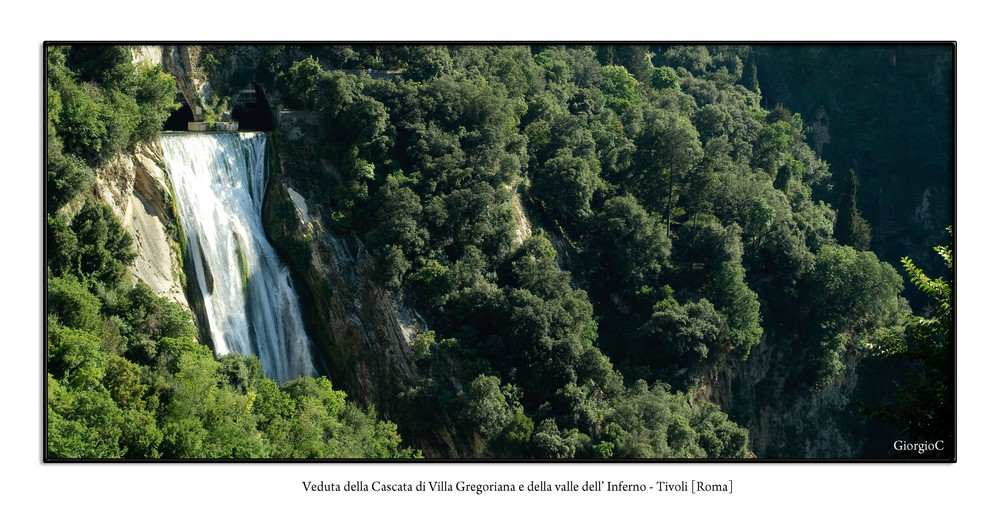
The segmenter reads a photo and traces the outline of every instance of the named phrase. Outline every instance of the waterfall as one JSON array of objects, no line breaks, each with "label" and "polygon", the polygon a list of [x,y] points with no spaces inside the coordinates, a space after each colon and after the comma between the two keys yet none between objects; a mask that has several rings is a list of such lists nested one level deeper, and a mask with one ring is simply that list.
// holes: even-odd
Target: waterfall
[{"label": "waterfall", "polygon": [[265,155],[266,137],[263,133],[214,133],[209,134],[173,133],[160,135],[167,169],[176,194],[179,217],[183,226],[197,285],[203,297],[207,323],[216,352],[221,355],[231,352],[258,355],[266,375],[280,384],[301,376],[316,375],[310,351],[310,342],[305,332],[299,305],[288,270],[266,238],[261,216],[268,176],[268,168]]}]

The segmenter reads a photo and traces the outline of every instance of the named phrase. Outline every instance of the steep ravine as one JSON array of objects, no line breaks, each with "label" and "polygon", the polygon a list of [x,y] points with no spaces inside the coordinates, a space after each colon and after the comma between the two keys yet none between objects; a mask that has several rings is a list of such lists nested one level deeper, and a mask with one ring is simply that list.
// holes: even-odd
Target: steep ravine
[{"label": "steep ravine", "polygon": [[[366,407],[373,407],[383,419],[399,419],[400,394],[423,379],[413,360],[412,343],[415,334],[426,330],[422,318],[375,284],[371,261],[358,237],[329,232],[318,217],[327,212],[302,198],[282,177],[281,161],[273,155],[272,175],[263,213],[267,232],[292,269],[310,336],[320,351],[324,362],[335,388],[347,391],[350,399]],[[184,290],[182,261],[184,244],[178,242],[176,206],[159,142],[143,143],[97,172],[97,189],[101,199],[110,205],[133,237],[139,255],[131,270],[134,278],[150,285],[155,293],[166,296],[198,312],[197,299],[189,302]],[[199,46],[145,46],[132,48],[134,60],[163,65],[176,79],[189,104],[204,100],[210,91],[197,64]],[[447,424],[410,437],[403,426],[404,445],[420,448],[426,457],[476,457],[467,448],[483,446],[474,439],[456,441],[456,430]],[[275,107],[280,109],[280,98],[275,91]],[[281,121],[281,114],[275,114],[276,123]]]},{"label": "steep ravine", "polygon": [[[265,224],[276,245],[288,258],[299,288],[312,338],[320,349],[336,388],[346,390],[351,398],[363,405],[374,407],[380,416],[392,420],[401,418],[399,395],[423,379],[413,359],[412,341],[416,334],[427,330],[423,318],[376,284],[372,261],[360,239],[353,235],[338,234],[328,229],[321,218],[322,208],[305,200],[281,175],[281,162],[275,159],[270,188],[265,207]],[[424,432],[403,441],[408,445],[419,447],[427,457],[471,457],[462,450],[471,444],[457,443],[455,430],[448,425]],[[406,426],[400,426],[402,432],[406,432]]]},{"label": "steep ravine", "polygon": [[[307,188],[295,188],[286,176],[286,166],[272,148],[270,185],[264,209],[264,219],[268,235],[290,266],[302,304],[308,333],[319,349],[335,388],[346,390],[352,400],[375,409],[382,418],[398,421],[407,417],[401,395],[427,378],[413,359],[412,341],[416,334],[427,330],[421,317],[377,284],[371,259],[358,235],[339,233],[328,226],[331,209],[309,199]],[[784,378],[771,367],[788,359],[780,346],[770,344],[766,335],[747,361],[731,363],[698,390],[694,399],[715,401],[749,432],[751,451],[761,457],[857,457],[864,441],[853,436],[862,417],[852,417],[850,426],[838,421],[844,411],[856,410],[854,395],[858,382],[857,367],[852,362],[840,377],[818,393],[810,395],[782,395]],[[141,145],[98,174],[98,191],[132,233],[139,255],[132,275],[148,283],[156,291],[187,305],[180,282],[179,246],[171,239],[174,214],[158,145]],[[456,427],[458,423],[447,420],[439,426],[416,433],[400,425],[404,444],[420,448],[427,457],[482,457],[483,443]],[[177,46],[164,49],[162,60],[192,104],[210,89],[195,77],[198,51],[194,46]],[[309,135],[316,125],[308,124],[308,113],[275,112],[275,121],[287,140]],[[561,267],[573,270],[568,244],[559,234],[546,233],[558,250]],[[518,241],[531,234],[531,229],[514,191]],[[276,90],[265,89],[275,111],[281,111],[280,96]]]}]

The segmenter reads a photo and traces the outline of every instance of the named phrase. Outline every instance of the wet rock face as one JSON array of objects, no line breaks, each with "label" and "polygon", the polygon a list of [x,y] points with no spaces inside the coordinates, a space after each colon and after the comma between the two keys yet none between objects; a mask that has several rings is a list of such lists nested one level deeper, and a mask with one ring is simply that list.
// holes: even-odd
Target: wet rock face
[{"label": "wet rock face", "polygon": [[[269,233],[276,244],[308,244],[307,262],[290,262],[295,275],[311,336],[324,359],[326,368],[336,388],[346,390],[352,400],[366,406],[373,406],[382,417],[392,420],[401,418],[399,395],[423,379],[413,359],[413,341],[416,334],[428,330],[421,315],[394,298],[392,294],[377,285],[373,262],[359,237],[329,231],[319,217],[325,211],[305,198],[278,175],[272,181],[264,213]],[[446,427],[422,434],[423,440],[407,439],[406,444],[419,447],[427,457],[455,457],[466,456],[457,452],[453,429]]]},{"label": "wet rock face", "polygon": [[315,329],[314,339],[323,351],[330,373],[356,400],[369,405],[385,405],[393,400],[400,385],[417,380],[417,371],[412,359],[412,335],[423,330],[420,318],[390,298],[389,294],[376,286],[370,272],[372,263],[361,241],[355,237],[333,234],[327,231],[320,219],[314,219],[307,213],[308,205],[297,191],[283,183],[274,185],[268,204],[274,207],[276,198],[293,202],[292,220],[282,220],[286,226],[277,231],[309,244],[309,255],[305,270],[298,276],[307,292],[305,298],[309,301],[312,325]]}]

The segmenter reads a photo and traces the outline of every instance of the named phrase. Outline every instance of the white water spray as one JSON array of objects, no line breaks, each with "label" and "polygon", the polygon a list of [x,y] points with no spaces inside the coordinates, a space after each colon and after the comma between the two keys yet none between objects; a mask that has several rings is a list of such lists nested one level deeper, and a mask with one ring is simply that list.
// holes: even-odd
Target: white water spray
[{"label": "white water spray", "polygon": [[265,153],[266,137],[263,133],[229,133],[195,134],[161,134],[161,141],[167,166],[176,194],[179,212],[196,276],[195,281],[203,296],[207,321],[216,352],[221,355],[231,352],[257,355],[261,360],[266,375],[280,384],[298,377],[316,375],[298,303],[289,272],[267,240],[261,216],[268,175]]}]

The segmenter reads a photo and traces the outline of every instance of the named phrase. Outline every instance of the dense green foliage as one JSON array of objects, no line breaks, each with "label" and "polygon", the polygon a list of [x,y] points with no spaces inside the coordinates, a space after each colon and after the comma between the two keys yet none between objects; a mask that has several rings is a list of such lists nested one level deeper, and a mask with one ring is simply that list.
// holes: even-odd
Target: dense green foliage
[{"label": "dense green foliage", "polygon": [[[873,346],[880,355],[912,365],[905,383],[897,387],[893,403],[886,402],[874,409],[868,411],[873,417],[889,421],[915,440],[944,440],[944,447],[935,447],[934,453],[939,456],[954,457],[955,451],[954,341],[954,330],[953,253],[951,247],[938,246],[933,249],[939,255],[950,275],[931,279],[909,258],[903,258],[902,262],[913,285],[933,302],[931,312],[925,316],[910,315],[905,320],[903,332],[885,332]],[[905,452],[896,455],[908,456]]]},{"label": "dense green foliage", "polygon": [[[871,248],[882,258],[914,257],[936,276],[946,274],[933,256],[932,247],[948,240],[945,229],[954,223],[954,177],[955,45],[949,44],[898,45],[876,44],[872,45],[816,45],[755,47],[753,53],[766,103],[780,104],[802,113],[810,141],[830,164],[835,181],[842,181],[852,170],[857,178],[857,207],[871,226]],[[818,191],[818,197],[837,203],[843,194],[836,186]],[[908,297],[918,295],[915,289],[907,290]]]},{"label": "dense green foliage", "polygon": [[420,455],[401,446],[394,424],[378,420],[372,410],[365,411],[352,404],[324,378],[300,378],[280,386],[265,377],[258,357],[229,354],[217,361],[208,348],[195,342],[197,333],[189,313],[164,298],[155,296],[144,283],[131,288],[124,283],[94,295],[76,277],[49,278],[47,448],[48,458],[181,458],[399,458]]},{"label": "dense green foliage", "polygon": [[106,162],[137,141],[153,139],[169,115],[177,107],[174,103],[175,81],[157,66],[133,64],[130,50],[125,46],[86,45],[73,48],[58,46],[47,46],[47,109],[48,131],[48,204],[54,209],[65,203],[57,198],[70,198],[84,187],[88,164],[91,168]]},{"label": "dense green foliage", "polygon": [[[737,419],[751,421],[753,406],[783,408],[833,385],[881,333],[898,329],[907,306],[898,299],[903,284],[894,269],[866,250],[870,233],[854,203],[858,181],[846,181],[837,210],[815,197],[831,197],[831,169],[807,143],[808,128],[800,115],[780,106],[765,110],[752,48],[731,46],[353,46],[349,48],[285,47],[274,77],[287,102],[315,115],[325,130],[314,139],[282,142],[290,173],[331,208],[331,222],[345,232],[358,234],[376,259],[384,286],[424,313],[437,339],[418,341],[421,368],[429,377],[402,395],[404,404],[420,410],[422,427],[451,412],[489,444],[487,455],[553,457],[730,457],[745,454],[746,436],[721,436],[730,428],[693,422],[693,412],[668,406],[722,373],[734,373],[764,340],[788,352],[755,387],[755,403],[732,409]],[[684,446],[685,430],[645,435],[642,443],[607,434],[640,429],[624,414],[643,402],[655,404],[672,423],[694,430],[699,450]],[[518,242],[512,216],[519,201],[525,204],[535,235]],[[726,448],[708,450],[709,431]],[[376,73],[339,70],[372,66]],[[465,385],[457,390],[447,385],[456,377]]]},{"label": "dense green foliage", "polygon": [[197,343],[198,335],[190,313],[175,303],[155,295],[145,283],[134,284],[126,272],[136,257],[132,238],[109,207],[89,195],[94,171],[136,142],[154,138],[173,106],[174,79],[157,68],[133,64],[129,48],[122,46],[85,46],[77,47],[48,47],[47,309],[46,456],[51,459],[160,458],[182,459],[257,458],[419,458],[420,452],[402,447],[395,425],[350,402],[324,378],[300,378],[280,386],[264,376],[258,357],[229,354],[217,360],[209,348]]},{"label": "dense green foliage", "polygon": [[[788,73],[794,55],[743,46],[312,45],[209,48],[201,64],[218,90],[239,90],[249,80],[293,111],[273,135],[284,174],[325,212],[326,228],[362,241],[380,286],[421,313],[430,328],[412,341],[417,378],[399,386],[398,403],[385,406],[409,441],[443,425],[455,429],[459,455],[495,457],[662,458],[747,458],[759,412],[795,412],[845,392],[860,361],[879,358],[878,345],[926,326],[909,316],[899,273],[872,252],[880,231],[866,224],[873,193],[872,162],[863,157],[855,177],[851,158],[837,149],[833,168],[809,146],[813,110],[762,106],[762,91]],[[49,215],[51,393],[50,420],[83,423],[50,428],[67,449],[129,430],[137,447],[106,446],[99,451],[135,454],[305,457],[331,455],[404,456],[392,425],[354,407],[322,379],[303,379],[279,386],[261,376],[252,358],[228,357],[217,363],[204,351],[132,317],[157,303],[114,284],[131,258],[109,214],[88,203],[76,217]],[[144,131],[129,105],[127,80],[113,49],[88,56],[52,49],[50,78],[50,205],[63,205],[89,184],[92,168]],[[766,457],[798,456],[809,435],[775,425]],[[277,240],[277,246],[301,278],[310,274],[309,239]],[[290,203],[271,199],[265,214],[279,228],[292,226]],[[839,426],[854,427],[864,416],[839,404],[834,415]],[[117,406],[129,424],[88,411],[98,405]],[[805,52],[813,66],[827,53]],[[105,385],[108,375],[135,378]],[[925,386],[913,398],[928,401]],[[524,211],[527,230],[514,219]]]}]

